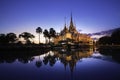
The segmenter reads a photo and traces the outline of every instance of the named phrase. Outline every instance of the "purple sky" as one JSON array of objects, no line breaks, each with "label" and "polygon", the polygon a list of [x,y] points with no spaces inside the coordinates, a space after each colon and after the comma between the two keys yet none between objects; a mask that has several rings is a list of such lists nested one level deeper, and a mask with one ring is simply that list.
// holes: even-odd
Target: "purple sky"
[{"label": "purple sky", "polygon": [[120,27],[120,0],[0,0],[0,33],[6,33],[13,32],[17,34],[19,34],[25,31],[35,34],[35,29],[39,26],[44,29],[48,29],[52,27],[58,32],[62,29],[63,29],[65,21],[64,19],[66,16],[66,21],[68,26],[69,26],[71,11],[73,15],[73,20],[78,30],[82,30],[83,33],[90,33],[97,32],[105,30],[114,29],[112,28]]}]

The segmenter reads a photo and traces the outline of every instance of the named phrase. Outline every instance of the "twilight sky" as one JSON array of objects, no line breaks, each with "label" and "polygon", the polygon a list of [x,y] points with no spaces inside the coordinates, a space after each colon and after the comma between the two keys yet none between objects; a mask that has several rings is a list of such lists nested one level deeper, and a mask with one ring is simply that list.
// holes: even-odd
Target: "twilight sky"
[{"label": "twilight sky", "polygon": [[70,19],[71,11],[73,15],[73,20],[78,30],[82,30],[83,33],[90,33],[97,32],[101,31],[115,28],[120,26],[120,0],[0,0],[0,33],[4,33],[13,32],[17,34],[19,34],[25,31],[28,32],[35,34],[35,29],[39,26],[44,29],[48,29],[51,27],[52,27],[58,32],[62,29],[63,29],[65,23],[65,19],[64,19],[66,16],[66,22],[69,27]]}]

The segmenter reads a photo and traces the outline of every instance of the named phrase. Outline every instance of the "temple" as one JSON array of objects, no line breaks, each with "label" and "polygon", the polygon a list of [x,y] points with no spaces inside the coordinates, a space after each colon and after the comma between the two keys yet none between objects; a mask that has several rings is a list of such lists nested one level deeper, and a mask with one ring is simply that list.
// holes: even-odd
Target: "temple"
[{"label": "temple", "polygon": [[67,44],[72,44],[76,43],[83,44],[92,45],[93,44],[93,40],[90,38],[91,37],[86,34],[79,33],[76,29],[76,27],[73,22],[72,17],[72,13],[71,15],[70,23],[69,27],[67,26],[66,25],[66,21],[63,29],[64,30],[60,30],[62,31],[56,35],[58,36],[54,39],[54,43],[56,44],[60,43]]}]

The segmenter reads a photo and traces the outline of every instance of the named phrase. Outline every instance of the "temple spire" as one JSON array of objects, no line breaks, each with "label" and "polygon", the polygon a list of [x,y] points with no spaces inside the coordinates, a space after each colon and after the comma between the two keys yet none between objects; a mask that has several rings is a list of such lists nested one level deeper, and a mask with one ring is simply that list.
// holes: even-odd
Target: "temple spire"
[{"label": "temple spire", "polygon": [[72,28],[73,24],[72,15],[72,11],[71,14],[71,18],[70,25]]},{"label": "temple spire", "polygon": [[73,23],[72,14],[71,12],[71,17],[69,29],[69,32],[76,33],[77,32],[76,28]]},{"label": "temple spire", "polygon": [[65,19],[65,25],[63,31],[65,33],[69,32],[68,31],[68,29],[66,25],[66,16]]},{"label": "temple spire", "polygon": [[65,18],[65,28],[66,26],[66,16]]},{"label": "temple spire", "polygon": [[72,14],[71,12],[71,17],[69,29],[70,32],[73,32],[75,29],[72,18]]}]

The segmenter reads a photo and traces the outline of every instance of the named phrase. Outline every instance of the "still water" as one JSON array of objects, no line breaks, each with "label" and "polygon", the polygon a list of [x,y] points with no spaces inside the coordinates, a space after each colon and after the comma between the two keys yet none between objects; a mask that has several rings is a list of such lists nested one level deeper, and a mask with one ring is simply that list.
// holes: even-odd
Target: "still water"
[{"label": "still water", "polygon": [[14,54],[13,55],[9,54],[4,55],[0,55],[0,80],[120,80],[120,63],[111,55],[104,55],[102,54],[98,51],[94,51],[91,49],[87,49],[89,50],[71,50],[73,51],[57,50],[51,51],[51,50],[40,55],[29,55],[25,56],[23,55],[19,57]]}]

